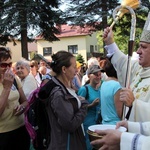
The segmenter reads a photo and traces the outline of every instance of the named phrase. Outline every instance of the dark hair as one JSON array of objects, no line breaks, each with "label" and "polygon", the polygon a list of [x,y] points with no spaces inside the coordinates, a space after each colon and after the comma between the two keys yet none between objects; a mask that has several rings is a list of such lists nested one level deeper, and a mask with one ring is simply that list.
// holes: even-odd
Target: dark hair
[{"label": "dark hair", "polygon": [[57,52],[57,53],[52,55],[51,58],[52,56],[52,61],[50,65],[50,66],[55,73],[57,74],[61,74],[62,70],[62,68],[63,66],[68,67],[70,67],[71,64],[70,59],[74,57],[74,55],[69,52],[61,50],[62,51]]},{"label": "dark hair", "polygon": [[109,77],[113,77],[118,78],[117,75],[117,73],[111,62],[110,62],[107,58],[106,63],[104,67],[104,71],[105,70],[107,76]]},{"label": "dark hair", "polygon": [[11,51],[9,49],[4,47],[0,47],[0,61],[5,60],[9,59],[8,58],[12,59],[11,55]]}]

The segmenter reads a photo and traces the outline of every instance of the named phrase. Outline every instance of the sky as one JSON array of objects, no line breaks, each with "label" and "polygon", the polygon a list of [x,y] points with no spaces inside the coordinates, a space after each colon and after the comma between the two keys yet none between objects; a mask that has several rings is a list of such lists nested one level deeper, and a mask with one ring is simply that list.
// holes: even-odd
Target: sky
[{"label": "sky", "polygon": [[61,0],[63,4],[63,5],[60,6],[60,8],[63,12],[67,7],[67,2],[69,2],[69,0]]}]

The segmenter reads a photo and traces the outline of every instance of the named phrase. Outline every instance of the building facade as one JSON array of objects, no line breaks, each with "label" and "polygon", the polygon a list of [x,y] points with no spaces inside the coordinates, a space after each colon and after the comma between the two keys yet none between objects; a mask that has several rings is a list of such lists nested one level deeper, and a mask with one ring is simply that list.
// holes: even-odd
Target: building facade
[{"label": "building facade", "polygon": [[49,42],[44,40],[42,37],[38,37],[36,38],[37,48],[37,52],[42,55],[49,60],[52,58],[50,57],[52,54],[57,52],[61,50],[65,50],[72,53],[76,56],[77,54],[81,54],[86,62],[93,52],[98,52],[99,47],[98,47],[96,35],[98,34],[95,32],[91,32],[89,28],[85,28],[83,29],[78,26],[73,27],[68,25],[62,25],[60,31],[61,29],[61,34],[56,36],[61,40],[57,41]]}]

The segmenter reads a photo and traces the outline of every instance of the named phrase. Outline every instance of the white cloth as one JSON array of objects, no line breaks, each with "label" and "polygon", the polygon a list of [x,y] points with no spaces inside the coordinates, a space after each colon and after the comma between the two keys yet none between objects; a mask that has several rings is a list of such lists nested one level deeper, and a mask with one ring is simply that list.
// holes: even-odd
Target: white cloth
[{"label": "white cloth", "polygon": [[[133,103],[133,105],[131,113],[129,120],[132,121],[141,122],[150,121],[150,67],[144,68],[139,65],[138,61],[131,61],[131,65],[130,86],[134,94],[135,100]],[[126,85],[125,84],[126,71],[127,61],[127,56],[120,51],[115,43],[112,44],[107,46],[107,50],[111,49],[111,53],[113,53],[114,54],[111,60],[112,64],[113,64],[117,71],[118,79],[122,86]]]},{"label": "white cloth", "polygon": [[51,69],[47,68],[46,69],[46,74],[50,73]]},{"label": "white cloth", "polygon": [[35,79],[33,75],[30,74],[24,78],[21,82],[22,82],[23,90],[27,99],[28,99],[30,94],[37,88],[37,84]]},{"label": "white cloth", "polygon": [[67,89],[71,95],[75,97],[77,101],[78,105],[78,108],[82,107],[81,106],[81,102],[78,97],[78,96],[75,91],[75,90],[68,88]]},{"label": "white cloth", "polygon": [[40,87],[42,80],[41,76],[43,75],[40,76],[40,74],[38,72],[35,77],[36,82],[38,87]]},{"label": "white cloth", "polygon": [[82,78],[81,84],[82,86],[85,85],[85,84],[89,79],[86,73]]},{"label": "white cloth", "polygon": [[150,148],[150,122],[141,123],[133,122],[128,122],[128,131],[131,133],[125,132],[123,132],[121,136],[121,139],[120,150],[149,150]]}]

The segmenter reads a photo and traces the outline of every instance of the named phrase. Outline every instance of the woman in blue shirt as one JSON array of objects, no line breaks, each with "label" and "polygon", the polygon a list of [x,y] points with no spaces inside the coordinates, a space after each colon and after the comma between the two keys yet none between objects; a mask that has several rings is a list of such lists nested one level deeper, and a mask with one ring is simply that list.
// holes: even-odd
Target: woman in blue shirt
[{"label": "woman in blue shirt", "polygon": [[107,62],[105,66],[104,67],[105,72],[108,77],[103,83],[101,87],[100,96],[101,94],[101,110],[102,120],[102,124],[114,124],[114,126],[117,122],[121,120],[122,114],[123,104],[119,99],[120,93],[122,88],[119,82],[118,83],[117,75],[116,71],[113,66],[108,59]]},{"label": "woman in blue shirt", "polygon": [[92,150],[92,146],[90,144],[89,138],[87,132],[89,126],[94,125],[96,124],[97,118],[97,113],[100,107],[99,102],[100,94],[101,78],[101,71],[102,69],[97,65],[93,65],[87,70],[87,74],[89,79],[89,84],[87,84],[81,87],[78,92],[78,95],[86,98],[86,99],[89,103],[88,107],[88,111],[85,119],[83,123],[83,125],[85,133],[87,149],[90,150]]}]

